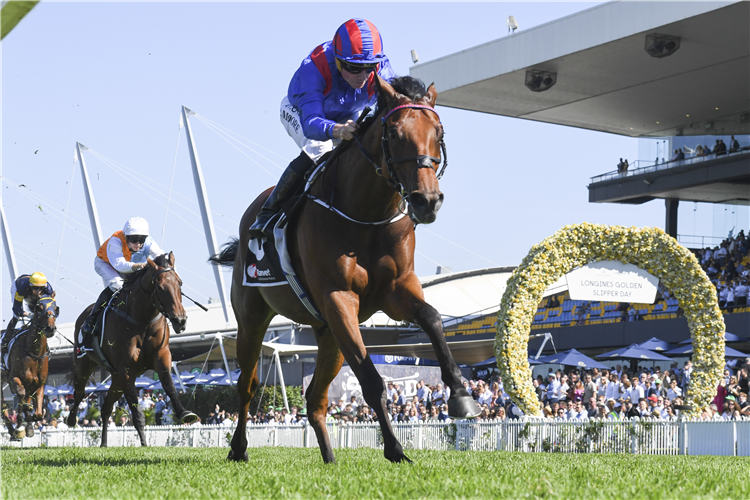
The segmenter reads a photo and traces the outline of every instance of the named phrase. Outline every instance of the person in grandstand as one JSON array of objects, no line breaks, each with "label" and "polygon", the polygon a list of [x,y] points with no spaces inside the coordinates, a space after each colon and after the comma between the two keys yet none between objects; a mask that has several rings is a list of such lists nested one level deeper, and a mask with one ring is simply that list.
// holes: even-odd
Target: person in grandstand
[{"label": "person in grandstand", "polygon": [[280,118],[286,130],[302,151],[288,166],[264,204],[256,220],[249,230],[251,238],[271,237],[272,231],[271,222],[280,210],[283,202],[290,198],[303,184],[305,176],[326,153],[343,140],[350,140],[359,127],[356,121],[362,111],[377,101],[375,74],[386,80],[391,80],[395,75],[383,50],[382,38],[376,26],[366,19],[355,18],[347,21],[338,28],[332,40],[317,46],[304,60],[292,78],[286,95],[281,103]]},{"label": "person in grandstand", "polygon": [[93,308],[81,328],[77,356],[82,356],[91,349],[87,344],[96,324],[98,316],[115,293],[123,287],[124,281],[123,277],[146,267],[148,259],[154,260],[165,253],[149,235],[149,226],[147,221],[140,217],[133,217],[128,220],[121,231],[116,232],[102,244],[97,253],[94,263],[95,270],[102,279],[105,287],[94,304]]}]

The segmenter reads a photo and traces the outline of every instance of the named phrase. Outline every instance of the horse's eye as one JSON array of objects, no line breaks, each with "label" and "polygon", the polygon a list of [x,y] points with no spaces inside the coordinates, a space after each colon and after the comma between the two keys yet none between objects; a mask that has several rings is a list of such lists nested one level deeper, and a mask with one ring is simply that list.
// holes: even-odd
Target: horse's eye
[{"label": "horse's eye", "polygon": [[398,139],[398,134],[397,130],[392,128],[392,129],[389,130],[389,137],[392,139]]}]

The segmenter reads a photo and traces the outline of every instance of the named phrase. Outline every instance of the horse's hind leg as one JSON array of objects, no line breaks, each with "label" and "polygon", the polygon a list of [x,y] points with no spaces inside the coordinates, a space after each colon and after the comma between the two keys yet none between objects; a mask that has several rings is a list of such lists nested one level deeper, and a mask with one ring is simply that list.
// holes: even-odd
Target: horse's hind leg
[{"label": "horse's hind leg", "polygon": [[[231,443],[231,449],[226,459],[237,461],[248,461],[247,446],[247,435],[246,431],[248,414],[251,401],[258,386],[257,366],[262,346],[262,340],[274,314],[259,294],[253,290],[249,290],[242,294],[244,298],[240,305],[235,306],[235,312],[242,311],[242,317],[238,317],[237,357],[241,372],[237,385],[240,403],[239,419]],[[233,304],[236,303],[233,296]]]},{"label": "horse's hind leg", "polygon": [[12,439],[13,438],[15,437],[15,427],[13,423],[7,414],[7,410],[6,410],[2,412],[2,418],[7,430]]},{"label": "horse's hind leg", "polygon": [[155,361],[155,370],[158,374],[161,383],[172,404],[175,413],[179,418],[181,423],[192,424],[199,418],[196,414],[190,411],[185,410],[179,398],[170,372],[172,361],[171,353],[168,347],[164,347],[157,355]]},{"label": "horse's hind leg", "polygon": [[72,427],[76,426],[78,408],[85,395],[85,388],[88,381],[94,368],[93,364],[87,356],[81,358],[77,358],[74,363],[73,379],[74,393],[74,402],[67,420],[67,426]]},{"label": "horse's hind leg", "polygon": [[120,389],[119,379],[113,379],[111,386],[106,396],[101,410],[102,424],[101,447],[107,447],[109,421],[115,402],[119,400],[123,392],[121,388]]},{"label": "horse's hind leg", "polygon": [[134,378],[125,382],[124,393],[130,409],[133,424],[138,434],[142,446],[146,447],[147,445],[145,433],[145,416],[138,404],[138,400],[137,391],[134,384]]},{"label": "horse's hind leg", "polygon": [[[27,402],[27,397],[26,390],[18,377],[12,377],[9,382],[10,390],[15,394],[14,401],[14,405],[16,408],[16,423],[13,435],[16,439],[26,436],[26,424],[31,422]],[[33,427],[31,427],[32,433],[33,436]]]},{"label": "horse's hind leg", "polygon": [[329,463],[335,463],[335,459],[327,430],[326,422],[328,398],[328,388],[342,366],[344,358],[330,331],[327,328],[317,335],[318,353],[314,375],[306,393],[307,406],[310,424],[315,432],[324,462]]}]

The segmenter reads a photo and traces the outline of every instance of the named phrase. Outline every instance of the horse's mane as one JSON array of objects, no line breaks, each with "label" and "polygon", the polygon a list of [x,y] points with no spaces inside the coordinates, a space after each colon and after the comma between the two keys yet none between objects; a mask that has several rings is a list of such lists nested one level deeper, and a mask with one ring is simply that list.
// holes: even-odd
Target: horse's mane
[{"label": "horse's mane", "polygon": [[[392,79],[389,83],[396,92],[410,99],[415,102],[423,98],[427,91],[425,85],[420,79],[409,76],[403,76]],[[387,105],[381,96],[379,96],[375,111],[367,118],[363,122],[360,129],[360,134],[364,134],[374,121],[375,122],[377,117],[380,113]]]},{"label": "horse's mane", "polygon": [[[123,288],[130,286],[133,284],[148,270],[149,266],[147,266],[140,270],[126,274],[124,278]],[[169,253],[164,253],[164,254],[157,256],[153,261],[157,266],[162,267],[169,267],[168,257]]]}]

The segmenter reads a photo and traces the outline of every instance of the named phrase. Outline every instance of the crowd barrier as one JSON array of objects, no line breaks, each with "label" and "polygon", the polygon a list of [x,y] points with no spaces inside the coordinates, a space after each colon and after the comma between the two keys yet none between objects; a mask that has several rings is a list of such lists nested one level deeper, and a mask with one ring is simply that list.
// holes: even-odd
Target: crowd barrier
[{"label": "crowd barrier", "polygon": [[[454,423],[429,422],[395,424],[394,429],[405,450],[466,450],[565,453],[623,453],[657,455],[703,455],[750,456],[750,419],[735,421],[664,420],[634,419],[629,420],[547,421],[529,419],[503,422],[485,421],[458,421]],[[234,426],[182,425],[178,426],[146,426],[146,438],[149,446],[186,447],[229,447]],[[315,433],[309,425],[252,425],[247,428],[248,447],[317,447]],[[97,428],[76,428],[64,430],[51,429],[20,441],[11,441],[6,431],[2,435],[1,446],[22,447],[94,447],[100,444],[101,430]],[[333,448],[383,448],[382,435],[378,424],[351,424],[329,423],[328,430]],[[108,429],[108,445],[112,447],[141,446],[133,427],[117,427]]]}]

